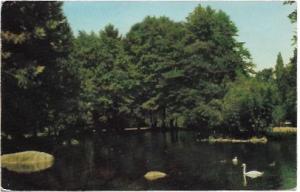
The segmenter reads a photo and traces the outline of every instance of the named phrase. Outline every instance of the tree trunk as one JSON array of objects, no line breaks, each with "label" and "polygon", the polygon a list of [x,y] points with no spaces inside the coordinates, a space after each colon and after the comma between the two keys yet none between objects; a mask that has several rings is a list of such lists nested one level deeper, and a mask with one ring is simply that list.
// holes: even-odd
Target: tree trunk
[{"label": "tree trunk", "polygon": [[165,118],[166,120],[166,111],[164,107],[162,110],[162,129],[165,129],[166,127]]},{"label": "tree trunk", "polygon": [[150,124],[150,128],[153,128],[153,120],[152,111],[149,111],[149,116]]}]

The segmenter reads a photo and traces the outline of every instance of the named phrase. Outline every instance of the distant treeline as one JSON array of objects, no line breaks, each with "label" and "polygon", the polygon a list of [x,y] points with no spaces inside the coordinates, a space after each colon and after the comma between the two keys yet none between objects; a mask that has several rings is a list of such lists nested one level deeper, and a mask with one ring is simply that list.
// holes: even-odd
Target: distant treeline
[{"label": "distant treeline", "polygon": [[[69,132],[94,130],[121,131],[127,127],[148,127],[165,129],[180,128],[193,128],[208,133],[220,133],[229,134],[243,132],[258,133],[287,120],[296,126],[296,47],[293,56],[288,63],[284,64],[279,52],[275,69],[265,69],[259,72],[254,71],[250,54],[241,42],[236,39],[238,30],[227,14],[208,7],[197,6],[183,22],[175,22],[166,17],[147,17],[142,21],[132,26],[130,30],[125,36],[121,36],[116,28],[111,23],[98,33],[87,33],[81,30],[75,38],[62,11],[62,2],[7,2],[2,5],[2,75],[2,133],[20,137],[24,134],[35,134],[46,130],[51,134],[58,135],[60,131]],[[289,16],[292,22],[296,22],[296,15],[294,11]]]}]

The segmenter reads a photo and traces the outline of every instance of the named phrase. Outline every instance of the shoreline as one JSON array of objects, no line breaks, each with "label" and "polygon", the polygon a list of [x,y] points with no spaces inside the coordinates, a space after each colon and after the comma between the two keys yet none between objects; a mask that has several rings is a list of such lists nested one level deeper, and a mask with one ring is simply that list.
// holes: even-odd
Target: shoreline
[{"label": "shoreline", "polygon": [[207,139],[202,139],[199,141],[203,142],[216,143],[250,143],[257,144],[259,143],[264,144],[268,142],[267,136],[266,138],[265,136],[259,138],[255,136],[248,139],[240,139],[226,138],[218,137],[220,138],[215,138],[211,136]]}]

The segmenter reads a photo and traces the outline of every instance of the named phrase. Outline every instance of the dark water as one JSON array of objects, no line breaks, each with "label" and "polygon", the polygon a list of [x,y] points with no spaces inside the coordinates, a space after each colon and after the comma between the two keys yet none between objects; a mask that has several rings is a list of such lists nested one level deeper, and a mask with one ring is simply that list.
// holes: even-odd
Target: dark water
[{"label": "dark water", "polygon": [[[176,135],[168,133],[155,133],[148,132],[135,134],[108,136],[102,139],[96,136],[80,140],[80,145],[70,146],[57,145],[50,151],[55,157],[55,162],[52,168],[31,174],[21,174],[2,169],[2,187],[7,189],[40,190],[221,190],[235,190],[290,189],[296,187],[296,140],[271,141],[266,144],[212,144],[197,142],[196,133],[192,132],[180,132]],[[264,171],[264,177],[253,179],[248,178],[246,187],[242,172],[241,163],[247,163],[247,170],[255,170]],[[169,175],[165,178],[154,181],[146,181],[142,176],[147,172],[152,170],[162,171]],[[236,155],[240,161],[238,165],[233,165],[231,160]],[[275,166],[268,165],[275,161]]]}]

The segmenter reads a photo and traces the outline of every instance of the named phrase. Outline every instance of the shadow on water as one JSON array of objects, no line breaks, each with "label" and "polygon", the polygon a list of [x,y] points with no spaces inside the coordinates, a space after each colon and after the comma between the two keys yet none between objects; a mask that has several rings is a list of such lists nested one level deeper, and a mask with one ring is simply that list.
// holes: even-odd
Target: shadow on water
[{"label": "shadow on water", "polygon": [[[28,174],[21,174],[2,169],[2,186],[7,189],[24,190],[188,190],[249,189],[253,190],[260,189],[288,189],[296,187],[296,140],[289,140],[270,142],[263,144],[212,144],[197,142],[197,137],[195,132],[176,131],[163,133],[157,132],[149,132],[119,135],[108,135],[103,137],[92,136],[81,138],[78,145],[53,145],[46,149],[55,156],[55,162],[52,168],[39,172]],[[266,172],[263,177],[254,179],[244,178],[242,172],[241,163],[247,163],[247,170],[257,170]],[[165,172],[168,176],[162,179],[154,181],[146,181],[143,176],[146,172],[154,170]],[[232,159],[236,155],[239,160],[238,165],[232,165]],[[38,149],[43,151],[42,146]],[[11,148],[12,151],[19,150]]]}]

